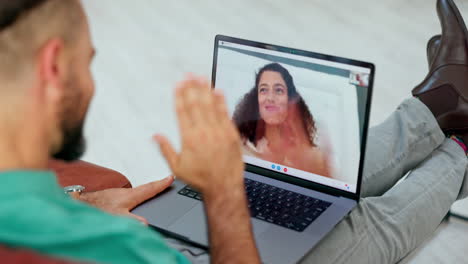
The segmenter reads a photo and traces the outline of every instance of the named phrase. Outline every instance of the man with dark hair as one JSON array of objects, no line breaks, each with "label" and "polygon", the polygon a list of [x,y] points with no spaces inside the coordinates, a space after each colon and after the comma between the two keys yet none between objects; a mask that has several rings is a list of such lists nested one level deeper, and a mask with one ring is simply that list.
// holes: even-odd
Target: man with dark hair
[{"label": "man with dark hair", "polygon": [[[111,263],[188,263],[184,256],[167,246],[159,235],[133,219],[108,214],[65,195],[57,183],[53,173],[45,171],[48,159],[52,156],[66,160],[76,160],[84,151],[82,128],[94,87],[89,67],[95,52],[92,46],[87,21],[80,0],[0,0],[0,151],[0,243],[12,247],[29,248],[48,255],[81,261]],[[363,190],[366,197],[353,212],[332,231],[304,260],[311,263],[395,263],[418,245],[434,230],[457,197],[465,197],[468,191],[463,181],[468,161],[463,150],[465,113],[460,111],[462,119],[444,124],[444,117],[454,109],[466,109],[468,88],[459,73],[468,63],[467,39],[459,29],[465,26],[455,18],[452,0],[438,0],[444,27],[443,39],[434,58],[429,76],[414,92],[421,100],[413,98],[405,101],[385,123],[373,130],[369,140],[372,162],[367,161]],[[176,108],[182,140],[182,150],[178,154],[163,135],[154,137],[174,174],[203,193],[209,228],[211,262],[216,263],[261,263],[254,243],[243,183],[243,168],[240,137],[236,128],[229,118],[222,95],[211,91],[209,82],[191,76],[178,85],[176,92]],[[81,195],[79,199],[110,213],[136,217],[128,212],[137,204],[159,193],[172,183],[172,177],[128,190],[116,189]],[[447,100],[445,109],[438,109],[430,92],[434,90],[459,100]],[[394,188],[395,183],[409,170],[413,170],[408,180]],[[455,92],[438,84],[439,80],[455,88]],[[466,61],[451,60],[454,54]],[[445,140],[444,132],[453,137]],[[452,68],[454,61],[462,66]],[[452,75],[443,73],[446,68]]]},{"label": "man with dark hair", "polygon": [[[187,258],[167,246],[159,235],[140,223],[132,219],[110,215],[68,197],[58,185],[54,174],[46,171],[47,162],[51,156],[65,160],[74,160],[80,157],[84,150],[82,129],[89,103],[94,92],[94,86],[90,70],[90,64],[95,53],[91,41],[86,16],[79,0],[0,0],[0,7],[0,150],[0,167],[2,183],[0,194],[0,243],[13,247],[29,248],[49,255],[81,261],[112,263],[188,263]],[[242,164],[238,135],[225,112],[223,98],[212,94],[208,82],[192,78],[180,84],[178,91],[178,106],[181,127],[193,126],[190,130],[185,129],[182,133],[184,145],[179,159],[170,162],[178,177],[200,188],[204,192],[209,222],[213,261],[218,263],[224,260],[248,263],[259,262],[250,229],[249,216],[243,191]],[[150,183],[130,190],[114,189],[91,193],[84,193],[78,198],[109,212],[138,217],[129,213],[134,206],[152,197],[172,184],[172,176],[161,181]],[[199,146],[192,144],[203,133],[217,144]],[[195,118],[190,114],[208,112],[214,115],[200,115]],[[213,159],[217,160],[218,167],[210,166]],[[188,104],[193,107],[189,111],[182,111]],[[231,144],[218,144],[221,138]],[[218,153],[226,154],[219,157]]]}]

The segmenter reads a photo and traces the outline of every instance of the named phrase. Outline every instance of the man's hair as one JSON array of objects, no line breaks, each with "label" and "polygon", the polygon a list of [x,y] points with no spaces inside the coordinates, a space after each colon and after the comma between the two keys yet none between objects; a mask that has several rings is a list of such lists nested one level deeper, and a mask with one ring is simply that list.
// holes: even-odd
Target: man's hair
[{"label": "man's hair", "polygon": [[82,15],[79,0],[0,0],[0,78],[5,79],[14,79],[28,64],[33,62],[36,54],[47,41],[55,37],[62,38],[66,45],[72,44],[77,31],[77,26],[82,20]]}]

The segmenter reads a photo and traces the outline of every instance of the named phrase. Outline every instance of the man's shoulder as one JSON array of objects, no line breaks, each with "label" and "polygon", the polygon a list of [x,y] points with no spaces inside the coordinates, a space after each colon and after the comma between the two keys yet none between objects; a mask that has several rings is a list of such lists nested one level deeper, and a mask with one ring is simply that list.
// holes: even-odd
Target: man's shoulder
[{"label": "man's shoulder", "polygon": [[12,246],[18,246],[37,250],[46,254],[66,256],[79,260],[105,262],[122,260],[126,263],[135,263],[137,258],[156,257],[169,260],[161,263],[178,263],[170,260],[180,258],[177,253],[167,247],[160,235],[133,219],[111,215],[81,202],[65,197],[60,198],[56,197],[42,196],[33,193],[16,198],[14,203],[0,203],[0,243]]}]

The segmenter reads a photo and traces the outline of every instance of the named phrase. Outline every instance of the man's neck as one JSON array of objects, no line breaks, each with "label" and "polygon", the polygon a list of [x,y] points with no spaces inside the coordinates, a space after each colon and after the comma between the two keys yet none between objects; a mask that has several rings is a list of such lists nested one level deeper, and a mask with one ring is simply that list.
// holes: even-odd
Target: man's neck
[{"label": "man's neck", "polygon": [[16,113],[13,121],[11,117],[5,117],[4,113],[0,113],[0,171],[23,169],[41,170],[46,168],[49,157],[49,147],[45,128],[32,120],[31,115],[27,115]]}]

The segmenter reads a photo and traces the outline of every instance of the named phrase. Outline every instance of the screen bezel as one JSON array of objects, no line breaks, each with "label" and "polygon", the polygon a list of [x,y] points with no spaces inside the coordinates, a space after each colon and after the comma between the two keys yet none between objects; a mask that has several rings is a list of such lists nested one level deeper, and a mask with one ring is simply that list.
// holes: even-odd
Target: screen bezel
[{"label": "screen bezel", "polygon": [[341,63],[354,66],[364,67],[370,69],[369,82],[367,89],[367,97],[363,126],[362,140],[358,173],[358,177],[356,193],[353,193],[326,185],[306,180],[287,174],[267,169],[246,163],[246,170],[260,175],[314,190],[319,191],[332,195],[340,197],[346,197],[357,201],[360,197],[366,148],[368,130],[370,115],[371,102],[375,71],[375,65],[371,63],[329,55],[275,45],[248,40],[222,35],[216,35],[214,43],[214,48],[212,74],[212,87],[215,88],[218,54],[219,42],[224,41],[248,46],[298,55],[312,58]]}]

